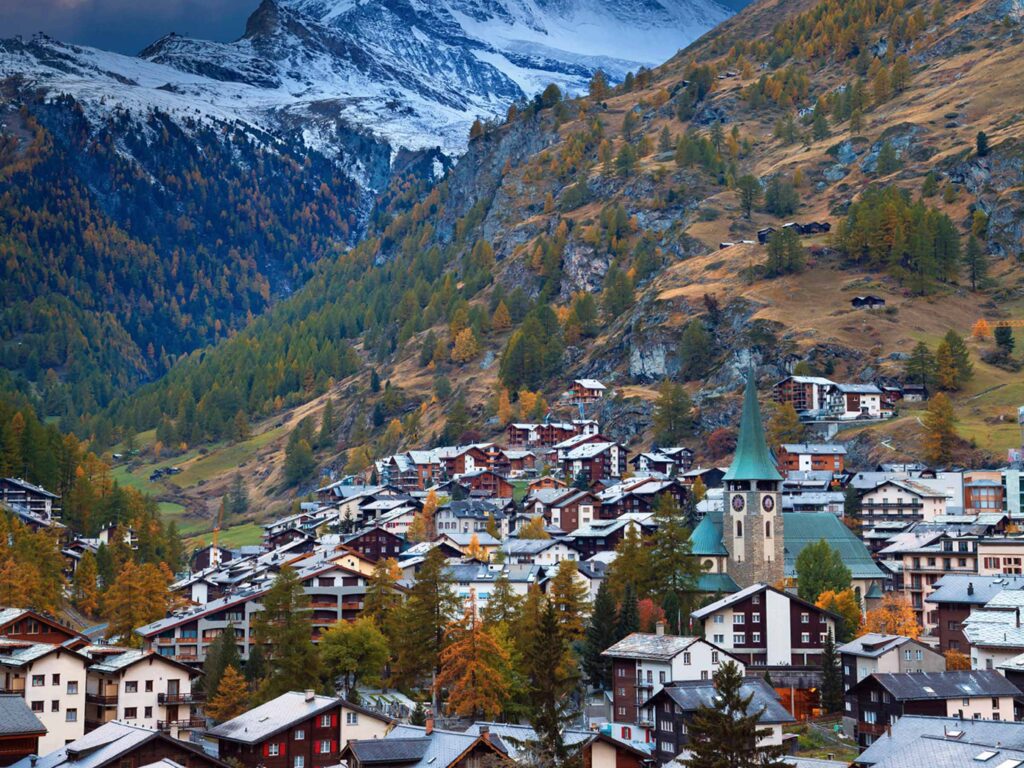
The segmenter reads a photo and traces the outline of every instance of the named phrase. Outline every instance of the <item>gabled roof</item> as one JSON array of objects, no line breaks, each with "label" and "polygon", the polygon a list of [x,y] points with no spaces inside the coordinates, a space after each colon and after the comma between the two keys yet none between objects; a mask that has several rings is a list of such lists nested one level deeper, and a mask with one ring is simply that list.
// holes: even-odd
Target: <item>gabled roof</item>
[{"label": "gabled roof", "polygon": [[38,495],[44,496],[53,499],[59,499],[60,496],[40,486],[35,485],[20,478],[5,477],[3,481],[17,486],[28,492]]},{"label": "gabled roof", "polygon": [[435,729],[428,735],[425,728],[402,724],[396,727],[382,739],[370,740],[359,740],[350,742],[343,753],[351,751],[360,762],[365,754],[371,764],[385,765],[390,763],[410,766],[417,765],[433,768],[447,768],[455,763],[470,750],[482,744],[497,755],[507,757],[507,749],[499,737],[486,738],[476,733]]},{"label": "gabled roof", "polygon": [[723,597],[697,610],[691,612],[691,616],[698,619],[702,619],[732,605],[733,605],[761,592],[771,591],[783,596],[796,603],[825,614],[833,618],[839,618],[835,613],[821,608],[790,593],[781,591],[767,584],[753,584],[732,594]]},{"label": "gabled roof", "polygon": [[291,691],[223,723],[207,732],[213,738],[249,744],[256,744],[302,721],[341,706],[344,700],[337,697],[315,696],[308,700],[303,692]]},{"label": "gabled roof", "polygon": [[[761,677],[752,676],[744,678],[740,688],[740,697],[751,697],[748,711],[752,714],[760,711],[759,723],[764,724],[774,724],[795,722],[795,718],[780,702],[775,690]],[[650,702],[658,698],[667,697],[685,712],[693,712],[702,707],[715,707],[718,700],[718,695],[713,680],[673,682],[645,702],[644,707],[649,706]]]},{"label": "gabled roof", "polygon": [[867,658],[877,658],[913,640],[907,636],[873,633],[868,633],[850,642],[840,646],[836,650],[841,653]]},{"label": "gabled roof", "polygon": [[0,699],[0,736],[22,736],[43,735],[48,731],[32,711],[23,697],[19,694],[1,694]]},{"label": "gabled roof", "polygon": [[924,601],[939,604],[957,604],[984,605],[1001,592],[1005,590],[1024,590],[1024,576],[1013,576],[1007,575],[985,576],[974,574],[948,574],[939,579],[935,584],[935,591]]},{"label": "gabled roof", "polygon": [[844,445],[827,443],[788,443],[781,446],[787,453],[792,454],[829,455],[844,455],[848,452]]},{"label": "gabled roof", "polygon": [[670,660],[701,639],[696,637],[688,637],[648,633],[634,632],[603,651],[601,655],[620,658]]},{"label": "gabled roof", "polygon": [[864,544],[835,514],[827,512],[792,512],[783,514],[783,532],[785,555],[785,575],[789,578],[796,578],[796,559],[805,546],[825,539],[832,548],[838,551],[845,565],[850,569],[852,578],[857,579],[878,579],[884,576]]},{"label": "gabled roof", "polygon": [[[886,733],[880,735],[856,760],[856,764],[916,768],[923,766],[965,768],[993,768],[1002,762],[1001,749],[1024,751],[1024,722],[981,720],[915,715],[905,715],[898,719]],[[951,745],[966,746],[967,750],[963,761],[930,760],[933,753],[925,751],[926,740],[940,739]],[[975,761],[974,757],[984,751],[982,747],[990,747],[998,753],[986,762]],[[914,750],[907,755],[906,750]]]},{"label": "gabled roof", "polygon": [[900,673],[875,673],[856,685],[853,690],[866,686],[867,682],[872,679],[878,683],[898,701],[940,700],[975,697],[1020,696],[1020,690],[996,670],[968,670],[959,671]]},{"label": "gabled roof", "polygon": [[744,394],[744,401],[739,434],[734,459],[724,477],[725,481],[746,480],[758,480],[781,481],[782,479],[770,455],[765,438],[757,396],[754,373],[752,369],[748,374]]},{"label": "gabled roof", "polygon": [[578,379],[573,382],[586,389],[595,390],[604,390],[607,388],[601,382],[594,379]]}]

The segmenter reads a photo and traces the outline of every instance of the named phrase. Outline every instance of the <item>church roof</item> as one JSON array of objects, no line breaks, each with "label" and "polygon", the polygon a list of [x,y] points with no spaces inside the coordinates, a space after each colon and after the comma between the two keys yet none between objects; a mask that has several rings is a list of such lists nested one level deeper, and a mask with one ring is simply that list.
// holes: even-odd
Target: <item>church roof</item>
[{"label": "church roof", "polygon": [[744,395],[744,401],[738,440],[734,460],[722,479],[727,481],[738,480],[758,480],[781,481],[782,479],[769,452],[763,429],[757,395],[754,373],[752,369],[748,375]]},{"label": "church roof", "polygon": [[[805,546],[823,539],[839,552],[844,564],[849,568],[853,579],[881,579],[883,575],[862,541],[832,513],[818,512],[789,512],[781,515],[785,560],[785,575],[789,578],[796,578],[796,559]],[[696,556],[725,556],[729,554],[723,539],[723,513],[719,511],[710,511],[691,533],[691,553]]]}]

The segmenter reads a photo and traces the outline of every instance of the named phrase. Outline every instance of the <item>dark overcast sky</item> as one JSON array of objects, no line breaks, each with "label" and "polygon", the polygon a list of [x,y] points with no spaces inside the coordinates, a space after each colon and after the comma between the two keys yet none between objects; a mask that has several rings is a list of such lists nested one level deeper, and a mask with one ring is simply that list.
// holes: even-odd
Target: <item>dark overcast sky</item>
[{"label": "dark overcast sky", "polygon": [[240,36],[244,30],[246,19],[260,0],[0,0],[0,39],[20,34],[27,36],[41,31],[61,40],[129,54],[135,53],[168,32],[215,40],[231,40]]}]

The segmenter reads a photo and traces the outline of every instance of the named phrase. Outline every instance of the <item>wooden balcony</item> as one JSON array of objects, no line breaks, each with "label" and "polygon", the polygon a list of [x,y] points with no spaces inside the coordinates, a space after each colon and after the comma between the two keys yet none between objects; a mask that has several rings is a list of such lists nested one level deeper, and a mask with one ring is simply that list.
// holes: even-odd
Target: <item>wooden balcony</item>
[{"label": "wooden balcony", "polygon": [[197,691],[196,692],[171,694],[172,693],[158,693],[158,703],[161,705],[166,705],[189,704],[202,702],[206,700],[206,696],[203,692]]},{"label": "wooden balcony", "polygon": [[118,695],[105,695],[90,693],[86,693],[86,702],[103,706],[115,706],[118,702]]},{"label": "wooden balcony", "polygon": [[162,720],[157,722],[157,728],[161,731],[169,731],[175,728],[182,729],[192,729],[205,728],[206,722],[204,718],[198,717],[166,721]]}]

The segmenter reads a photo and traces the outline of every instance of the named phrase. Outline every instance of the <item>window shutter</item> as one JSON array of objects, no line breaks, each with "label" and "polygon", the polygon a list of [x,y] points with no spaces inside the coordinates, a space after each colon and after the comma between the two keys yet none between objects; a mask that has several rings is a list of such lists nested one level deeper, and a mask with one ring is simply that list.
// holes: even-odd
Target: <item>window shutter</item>
[{"label": "window shutter", "polygon": [[333,727],[337,727],[338,723],[338,713],[334,712],[331,717],[331,726]]},{"label": "window shutter", "polygon": [[331,752],[335,754],[338,750],[338,740],[332,738],[331,743]]},{"label": "window shutter", "polygon": [[265,757],[269,757],[270,745],[269,743],[264,743],[263,746],[263,756]]}]

